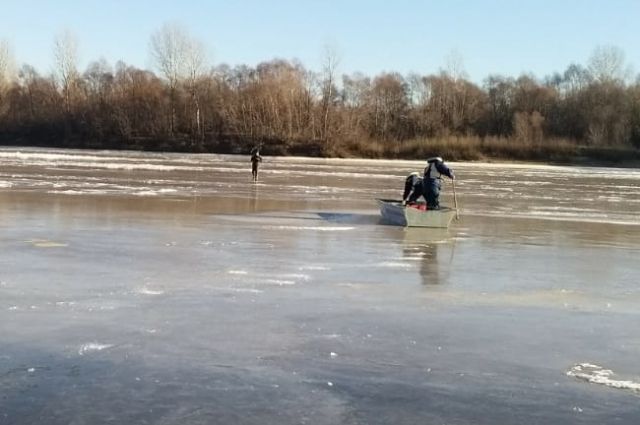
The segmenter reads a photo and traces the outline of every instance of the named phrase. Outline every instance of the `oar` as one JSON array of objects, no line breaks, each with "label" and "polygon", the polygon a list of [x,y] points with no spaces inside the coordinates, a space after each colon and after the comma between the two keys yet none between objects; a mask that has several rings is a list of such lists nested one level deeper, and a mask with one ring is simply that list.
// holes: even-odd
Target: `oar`
[{"label": "oar", "polygon": [[456,192],[455,187],[455,179],[451,179],[452,183],[454,199],[454,204],[456,212],[456,220],[458,220],[459,219],[458,208]]}]

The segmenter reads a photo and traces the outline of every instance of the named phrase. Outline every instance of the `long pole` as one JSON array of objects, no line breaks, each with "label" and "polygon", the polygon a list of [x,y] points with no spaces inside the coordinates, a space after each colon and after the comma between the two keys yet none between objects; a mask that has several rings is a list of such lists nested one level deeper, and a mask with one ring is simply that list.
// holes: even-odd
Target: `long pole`
[{"label": "long pole", "polygon": [[458,208],[456,192],[455,187],[455,179],[452,179],[452,183],[454,199],[454,204],[456,212],[456,220],[458,220],[459,219]]}]

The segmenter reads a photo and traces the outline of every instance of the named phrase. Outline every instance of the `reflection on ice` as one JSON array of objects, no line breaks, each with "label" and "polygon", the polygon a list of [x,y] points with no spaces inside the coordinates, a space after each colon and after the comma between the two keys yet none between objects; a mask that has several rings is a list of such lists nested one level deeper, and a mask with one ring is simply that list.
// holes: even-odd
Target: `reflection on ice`
[{"label": "reflection on ice", "polygon": [[268,284],[280,286],[284,286],[295,285],[296,281],[291,280],[275,279],[265,279],[265,283]]},{"label": "reflection on ice", "polygon": [[226,292],[248,293],[253,294],[259,294],[264,293],[264,290],[254,288],[232,287],[213,287],[210,289]]},{"label": "reflection on ice", "polygon": [[[420,268],[420,274],[423,285],[438,285],[444,282],[440,275],[448,274],[448,267],[450,267],[454,257],[456,238],[450,229],[406,228],[403,234],[403,252],[405,259],[414,261],[418,263]],[[447,259],[437,257],[440,251],[447,251],[448,249],[449,254]]]},{"label": "reflection on ice", "polygon": [[352,227],[340,226],[342,227],[334,226],[291,226],[282,225],[278,226],[263,226],[267,229],[280,230],[305,230],[325,232],[344,231],[354,230],[356,228]]},{"label": "reflection on ice", "polygon": [[136,293],[143,295],[161,295],[165,293],[165,291],[160,289],[155,289],[145,286],[136,290]]},{"label": "reflection on ice", "polygon": [[38,239],[34,240],[28,240],[24,242],[32,244],[34,247],[43,248],[52,248],[67,247],[68,245],[69,244],[43,239]]},{"label": "reflection on ice", "polygon": [[228,274],[241,275],[247,275],[248,273],[247,271],[243,270],[228,270],[227,272]]},{"label": "reflection on ice", "polygon": [[310,271],[324,271],[331,270],[330,267],[322,265],[304,265],[298,267],[298,270],[303,271],[307,270]]},{"label": "reflection on ice", "polygon": [[414,265],[411,263],[403,263],[397,262],[385,261],[380,263],[379,264],[378,262],[377,267],[390,268],[412,268]]}]

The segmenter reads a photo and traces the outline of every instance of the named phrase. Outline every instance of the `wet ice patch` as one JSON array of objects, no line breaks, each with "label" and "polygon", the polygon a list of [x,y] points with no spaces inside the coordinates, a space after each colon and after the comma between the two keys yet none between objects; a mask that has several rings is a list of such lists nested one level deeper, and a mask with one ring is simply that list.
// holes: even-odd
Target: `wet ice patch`
[{"label": "wet ice patch", "polygon": [[392,258],[392,260],[397,261],[423,261],[424,259],[425,254],[423,253],[414,253],[412,254],[413,255],[394,258]]},{"label": "wet ice patch", "polygon": [[275,230],[309,230],[325,232],[343,231],[347,231],[355,229],[355,227],[345,226],[295,226],[282,225],[278,226],[265,226],[265,228]]},{"label": "wet ice patch", "polygon": [[143,295],[149,295],[153,296],[160,295],[164,294],[166,292],[164,290],[151,288],[150,288],[146,286],[136,289],[136,293]]},{"label": "wet ice patch", "polygon": [[226,287],[224,288],[214,288],[221,290],[234,292],[238,293],[242,293],[259,294],[264,292],[263,290],[252,288],[232,287]]},{"label": "wet ice patch", "polygon": [[100,311],[112,311],[117,310],[118,306],[111,304],[93,303],[85,304],[83,303],[80,308],[85,310],[89,312]]},{"label": "wet ice patch", "polygon": [[404,262],[400,262],[386,261],[387,262],[382,262],[378,265],[379,267],[394,268],[410,268],[414,266],[413,264]]},{"label": "wet ice patch", "polygon": [[341,282],[343,283],[337,283],[337,286],[344,287],[352,289],[364,289],[368,287],[368,285],[369,284],[363,283]]},{"label": "wet ice patch", "polygon": [[134,191],[133,195],[138,196],[155,196],[159,195],[159,191],[151,190],[143,190],[135,192]]},{"label": "wet ice patch", "polygon": [[640,383],[634,381],[614,379],[615,375],[613,371],[594,364],[586,363],[581,363],[573,366],[570,370],[566,372],[567,376],[573,377],[577,379],[585,381],[589,383],[598,384],[613,388],[628,390],[635,392],[640,392]]},{"label": "wet ice patch", "polygon": [[93,352],[100,351],[113,347],[113,344],[88,343],[84,344],[79,348],[78,353],[80,355],[84,355]]},{"label": "wet ice patch", "polygon": [[330,267],[319,265],[305,265],[298,267],[299,272],[300,271],[326,271],[331,270]]},{"label": "wet ice patch", "polygon": [[297,283],[293,280],[277,279],[266,279],[265,281],[267,284],[281,286],[289,286],[294,285]]},{"label": "wet ice patch", "polygon": [[34,247],[43,248],[66,247],[69,245],[65,243],[61,243],[43,239],[36,239],[32,240],[28,240],[24,242],[32,244]]},{"label": "wet ice patch", "polygon": [[280,277],[291,279],[299,280],[308,281],[310,280],[310,276],[308,274],[296,273],[288,273],[290,274],[286,274],[280,275]]},{"label": "wet ice patch", "polygon": [[247,271],[243,270],[228,270],[227,272],[228,274],[237,275],[247,275],[248,273]]},{"label": "wet ice patch", "polygon": [[46,192],[51,194],[74,195],[97,195],[106,194],[109,192],[105,190],[97,190],[93,189],[79,190],[67,189],[69,190],[50,190]]},{"label": "wet ice patch", "polygon": [[283,274],[277,274],[268,276],[263,280],[254,282],[257,284],[261,284],[281,286],[290,286],[295,285],[302,282],[308,282],[311,278],[308,274],[298,273],[285,273]]},{"label": "wet ice patch", "polygon": [[262,290],[251,288],[229,288],[230,290],[234,292],[245,293],[250,293],[257,294],[265,292]]}]

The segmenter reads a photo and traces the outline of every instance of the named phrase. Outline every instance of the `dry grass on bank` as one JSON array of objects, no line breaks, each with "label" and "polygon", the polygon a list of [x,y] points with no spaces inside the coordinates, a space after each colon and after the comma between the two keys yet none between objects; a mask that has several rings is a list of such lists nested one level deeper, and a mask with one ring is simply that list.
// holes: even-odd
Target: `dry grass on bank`
[{"label": "dry grass on bank", "polygon": [[474,161],[495,159],[500,160],[535,161],[568,163],[587,162],[617,163],[640,160],[640,150],[629,147],[592,147],[580,145],[574,141],[563,139],[548,139],[537,142],[518,140],[514,138],[504,138],[492,137],[482,138],[473,136],[465,137],[447,137],[427,139],[417,139],[400,142],[360,141],[346,143],[333,147],[329,156],[349,157],[416,159],[423,159],[430,156],[439,155],[454,161],[459,160]]}]

